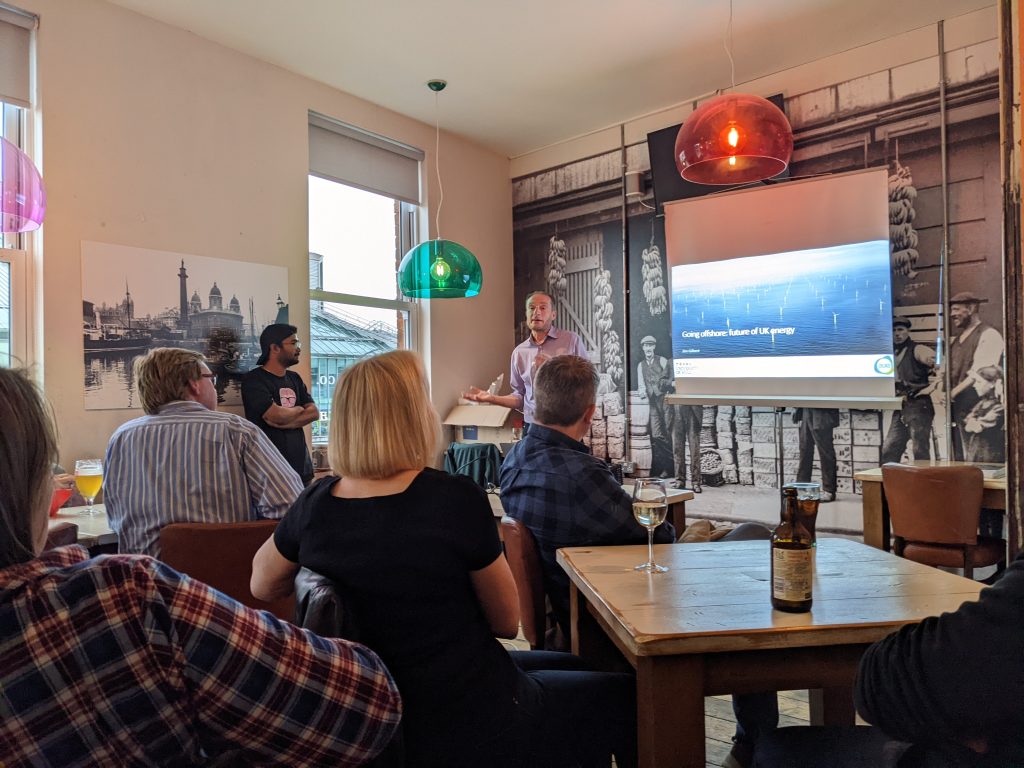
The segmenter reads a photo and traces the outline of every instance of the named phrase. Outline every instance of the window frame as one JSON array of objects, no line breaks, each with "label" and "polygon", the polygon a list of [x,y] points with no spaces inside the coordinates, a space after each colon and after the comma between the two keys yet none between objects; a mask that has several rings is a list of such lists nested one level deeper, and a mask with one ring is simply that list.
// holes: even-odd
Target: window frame
[{"label": "window frame", "polygon": [[26,251],[12,248],[0,248],[0,261],[10,266],[10,359],[11,367],[29,367],[33,362],[31,354],[30,322],[28,280],[29,255]]}]

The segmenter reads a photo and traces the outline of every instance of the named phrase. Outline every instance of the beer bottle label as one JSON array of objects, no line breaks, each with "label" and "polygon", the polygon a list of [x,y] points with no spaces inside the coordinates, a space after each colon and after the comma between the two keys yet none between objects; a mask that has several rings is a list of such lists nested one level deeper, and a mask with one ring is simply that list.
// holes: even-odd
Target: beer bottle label
[{"label": "beer bottle label", "polygon": [[773,574],[772,595],[777,599],[792,601],[804,601],[812,598],[812,551],[808,549],[786,549],[775,547],[772,551],[774,569]]}]

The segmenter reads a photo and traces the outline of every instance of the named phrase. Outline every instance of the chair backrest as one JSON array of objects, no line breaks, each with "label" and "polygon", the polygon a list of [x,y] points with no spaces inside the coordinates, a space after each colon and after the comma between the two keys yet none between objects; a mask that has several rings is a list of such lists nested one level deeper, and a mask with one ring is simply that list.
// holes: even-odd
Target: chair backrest
[{"label": "chair backrest", "polygon": [[43,550],[48,550],[77,543],[78,535],[78,526],[73,523],[64,521],[50,528]]},{"label": "chair backrest", "polygon": [[504,515],[501,520],[502,535],[505,545],[506,556],[517,587],[523,633],[532,649],[543,649],[545,645],[546,609],[541,562],[536,541],[528,528],[517,520]]},{"label": "chair backrest", "polygon": [[160,559],[177,570],[209,585],[249,607],[270,611],[283,620],[291,621],[294,614],[294,598],[290,597],[270,602],[261,601],[252,596],[250,589],[253,558],[258,548],[274,533],[278,520],[257,520],[237,523],[175,523],[163,527],[160,532]]},{"label": "chair backrest", "polygon": [[452,442],[447,448],[444,459],[444,468],[447,473],[464,475],[469,477],[482,487],[486,488],[489,483],[495,485],[499,483],[500,468],[502,461],[498,447],[491,443],[464,443]]},{"label": "chair backrest", "polygon": [[351,609],[334,581],[323,575],[304,567],[297,572],[294,582],[295,592],[295,624],[324,637],[335,637],[360,642],[358,627]]},{"label": "chair backrest", "polygon": [[[323,637],[340,638],[356,642],[362,642],[353,610],[336,583],[328,577],[304,567],[297,572],[294,583],[295,599],[295,612],[294,623]],[[394,736],[385,749],[372,760],[365,764],[365,768],[403,768],[405,761],[404,736],[403,729],[400,725]]]},{"label": "chair backrest", "polygon": [[949,545],[976,545],[983,490],[983,474],[980,468],[973,466],[915,466],[887,463],[882,468],[884,493],[888,504],[893,535],[910,542],[922,542]]}]

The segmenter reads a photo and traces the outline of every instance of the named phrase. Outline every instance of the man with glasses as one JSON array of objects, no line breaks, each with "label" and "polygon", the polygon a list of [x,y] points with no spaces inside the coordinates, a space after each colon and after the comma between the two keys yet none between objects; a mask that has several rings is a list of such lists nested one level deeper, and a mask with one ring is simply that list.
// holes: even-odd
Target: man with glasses
[{"label": "man with glasses", "polygon": [[276,323],[265,327],[260,336],[261,354],[256,367],[242,377],[242,395],[246,418],[259,426],[307,486],[313,477],[313,467],[303,429],[307,425],[319,419],[319,411],[298,373],[286,370],[300,362],[301,344],[296,337],[297,327],[288,324]]},{"label": "man with glasses", "polygon": [[172,522],[222,523],[282,517],[303,488],[299,477],[261,431],[239,415],[217,412],[216,378],[200,353],[187,349],[155,348],[135,361],[134,378],[145,415],[125,423],[112,436],[107,447],[104,483],[104,500],[111,528],[117,533],[119,552],[159,557],[159,530]]}]

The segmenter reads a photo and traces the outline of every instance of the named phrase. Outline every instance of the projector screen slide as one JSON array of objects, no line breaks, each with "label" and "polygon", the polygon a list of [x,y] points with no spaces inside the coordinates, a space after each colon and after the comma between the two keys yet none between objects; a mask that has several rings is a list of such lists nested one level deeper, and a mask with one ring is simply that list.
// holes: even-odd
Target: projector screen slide
[{"label": "projector screen slide", "polygon": [[886,174],[883,169],[812,179],[668,204],[665,213],[671,284],[672,357],[678,395],[708,395],[709,402],[731,396],[771,397],[779,405],[808,398],[865,399],[864,407],[878,407],[869,400],[894,397],[891,283]]}]

